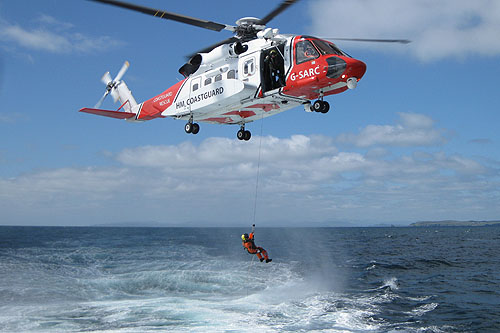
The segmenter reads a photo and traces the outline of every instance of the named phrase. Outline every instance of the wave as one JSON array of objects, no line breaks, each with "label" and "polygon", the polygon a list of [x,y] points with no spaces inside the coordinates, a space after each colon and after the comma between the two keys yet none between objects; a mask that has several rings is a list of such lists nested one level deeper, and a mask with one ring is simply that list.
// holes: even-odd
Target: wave
[{"label": "wave", "polygon": [[415,260],[402,263],[388,263],[372,261],[364,267],[366,271],[370,271],[379,269],[388,270],[395,270],[406,271],[421,268],[450,267],[455,267],[455,264],[443,259],[415,259]]},{"label": "wave", "polygon": [[381,268],[391,270],[407,270],[411,268],[409,267],[401,264],[383,263],[373,261],[364,269],[367,270],[375,270],[373,269]]},{"label": "wave", "polygon": [[414,261],[418,264],[422,264],[423,266],[432,267],[446,266],[447,267],[454,267],[455,265],[450,262],[443,259],[417,259]]},{"label": "wave", "polygon": [[424,315],[426,313],[432,311],[438,307],[438,303],[428,303],[419,306],[407,313],[410,314],[408,315],[420,317]]}]

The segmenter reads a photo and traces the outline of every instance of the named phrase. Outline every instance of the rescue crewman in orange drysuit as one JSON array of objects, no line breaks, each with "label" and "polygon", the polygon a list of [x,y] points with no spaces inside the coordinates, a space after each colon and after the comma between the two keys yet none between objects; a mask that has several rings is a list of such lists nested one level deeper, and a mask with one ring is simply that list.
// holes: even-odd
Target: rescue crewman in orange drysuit
[{"label": "rescue crewman in orange drysuit", "polygon": [[246,234],[246,233],[241,236],[242,240],[242,244],[245,249],[251,254],[256,254],[260,261],[262,262],[265,260],[267,264],[273,260],[269,259],[268,256],[267,251],[261,247],[257,247],[254,242],[255,223],[252,227],[252,231],[250,234]]}]

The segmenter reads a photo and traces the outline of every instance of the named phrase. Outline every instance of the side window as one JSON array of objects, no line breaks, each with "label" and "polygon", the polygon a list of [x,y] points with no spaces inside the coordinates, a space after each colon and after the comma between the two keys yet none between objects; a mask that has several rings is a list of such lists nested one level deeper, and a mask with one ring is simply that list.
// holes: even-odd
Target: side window
[{"label": "side window", "polygon": [[219,74],[215,76],[215,82],[223,80],[222,79],[222,74]]},{"label": "side window", "polygon": [[252,58],[247,60],[246,60],[243,65],[243,74],[245,77],[253,75],[255,72],[255,63],[254,58]]},{"label": "side window", "polygon": [[197,78],[193,78],[191,82],[191,91],[193,91],[193,92],[199,89],[201,85],[201,77],[195,77]]},{"label": "side window", "polygon": [[213,78],[209,77],[205,79],[207,80],[204,81],[204,85],[206,86],[212,83],[212,79]]},{"label": "side window", "polygon": [[296,63],[298,64],[309,61],[315,59],[319,57],[319,53],[309,40],[305,40],[297,42],[296,47],[295,58],[296,56]]},{"label": "side window", "polygon": [[235,70],[232,70],[228,71],[227,75],[227,79],[235,79],[236,77],[236,72]]}]

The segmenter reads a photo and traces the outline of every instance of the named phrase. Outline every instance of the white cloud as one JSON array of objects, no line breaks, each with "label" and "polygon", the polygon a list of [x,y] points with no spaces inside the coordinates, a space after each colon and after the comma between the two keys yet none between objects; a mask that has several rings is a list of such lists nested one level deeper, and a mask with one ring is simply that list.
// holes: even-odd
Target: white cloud
[{"label": "white cloud", "polygon": [[73,25],[69,23],[62,22],[48,15],[41,15],[38,19],[39,26],[27,28],[17,24],[12,24],[0,19],[0,40],[25,49],[43,51],[53,53],[71,53],[75,52],[82,53],[89,53],[99,51],[118,46],[122,43],[107,36],[92,37],[84,34],[72,31]]},{"label": "white cloud", "polygon": [[348,1],[334,0],[318,0],[311,3],[312,34],[325,37],[384,38],[399,38],[412,40],[411,44],[403,46],[391,47],[387,45],[369,45],[358,44],[359,47],[380,47],[391,51],[406,50],[422,61],[432,61],[450,57],[463,59],[469,56],[481,55],[486,56],[498,56],[500,52],[500,40],[497,35],[500,30],[500,2],[495,0],[479,0],[475,1],[457,0],[442,0],[438,1],[428,0],[352,0]]},{"label": "white cloud", "polygon": [[[410,221],[420,219],[468,218],[489,219],[500,213],[498,206],[500,182],[498,166],[489,166],[467,157],[439,152],[430,153],[417,150],[403,155],[394,154],[388,149],[375,149],[365,153],[340,151],[328,137],[295,135],[289,138],[255,137],[247,143],[225,138],[209,138],[197,145],[188,142],[166,146],[147,146],[124,150],[115,155],[119,167],[64,168],[26,174],[10,179],[0,179],[0,209],[3,221],[16,221],[49,223],[58,217],[60,223],[86,224],[125,221],[156,221],[181,224],[193,221],[218,225],[241,225],[250,223],[253,215],[259,150],[261,145],[261,159],[257,198],[257,220],[268,225],[283,225],[324,221]],[[416,115],[401,116],[406,125],[428,127],[430,119]]]},{"label": "white cloud", "polygon": [[258,158],[258,149],[261,148],[261,159],[264,161],[274,159],[285,165],[297,159],[321,156],[326,153],[335,152],[336,148],[331,145],[331,139],[321,136],[292,135],[290,139],[279,139],[271,136],[263,138],[262,142],[255,138],[248,142],[244,142],[226,138],[209,138],[205,140],[197,148],[190,142],[182,143],[176,146],[148,146],[135,149],[126,149],[117,156],[118,160],[127,165],[153,167],[169,168],[182,167],[190,169],[199,167],[201,165],[221,165],[234,163],[243,164],[255,163]]},{"label": "white cloud", "polygon": [[74,26],[72,23],[66,22],[61,21],[51,16],[44,14],[40,14],[37,20],[35,20],[39,22],[42,24],[53,27],[53,28],[61,30],[65,30],[73,28]]},{"label": "white cloud", "polygon": [[435,129],[433,120],[427,116],[421,114],[411,113],[398,113],[400,119],[399,124],[393,125],[369,125],[361,130],[359,134],[348,133],[339,135],[336,140],[338,143],[351,144],[360,147],[367,147],[376,145],[410,147],[411,146],[428,146],[439,145],[445,143],[446,139],[442,130]]},{"label": "white cloud", "polygon": [[5,41],[11,41],[25,48],[60,53],[67,52],[71,47],[70,41],[66,38],[44,30],[26,30],[20,26],[12,25],[11,26],[3,27],[0,33],[0,38]]},{"label": "white cloud", "polygon": [[67,195],[77,198],[82,198],[87,202],[104,199],[110,196],[114,191],[118,191],[121,185],[126,184],[126,175],[128,171],[125,169],[118,169],[108,170],[92,168],[79,169],[71,168],[62,168],[47,171],[43,171],[10,179],[2,179],[0,197],[5,200],[8,198],[29,205],[39,203],[45,204],[46,203],[57,204],[65,201]]}]

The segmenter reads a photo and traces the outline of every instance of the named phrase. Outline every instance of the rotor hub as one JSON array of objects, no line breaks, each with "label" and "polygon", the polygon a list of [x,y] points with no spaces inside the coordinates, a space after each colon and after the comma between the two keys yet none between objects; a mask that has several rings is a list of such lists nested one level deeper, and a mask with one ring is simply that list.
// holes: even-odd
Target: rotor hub
[{"label": "rotor hub", "polygon": [[245,17],[236,21],[237,26],[235,32],[237,36],[243,39],[252,39],[256,38],[256,33],[265,29],[265,25],[261,24],[261,19],[253,17]]}]

